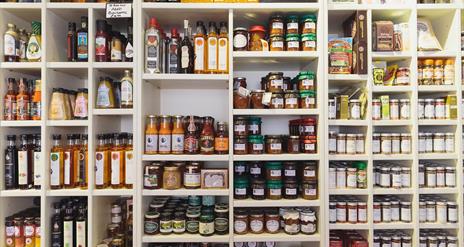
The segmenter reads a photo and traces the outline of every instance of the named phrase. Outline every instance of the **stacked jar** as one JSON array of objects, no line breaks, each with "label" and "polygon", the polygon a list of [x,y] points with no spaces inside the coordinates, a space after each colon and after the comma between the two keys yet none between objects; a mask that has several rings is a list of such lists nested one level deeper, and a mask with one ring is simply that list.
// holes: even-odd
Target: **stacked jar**
[{"label": "stacked jar", "polygon": [[329,223],[333,224],[338,223],[363,224],[367,223],[367,202],[364,202],[355,197],[351,196],[337,196],[330,198],[329,207]]},{"label": "stacked jar", "polygon": [[412,222],[412,202],[404,200],[394,196],[378,196],[374,198],[373,209],[373,223],[392,223],[399,222],[408,223]]},{"label": "stacked jar", "polygon": [[412,238],[411,234],[404,231],[394,230],[385,230],[383,231],[375,231],[373,239],[374,245],[375,246],[386,246],[407,247],[411,247],[412,245]]},{"label": "stacked jar", "polygon": [[352,154],[350,155],[359,154],[365,154],[365,135],[361,133],[351,133],[347,134],[343,133],[338,133],[334,131],[329,131],[329,143],[328,141],[329,149],[329,154]]},{"label": "stacked jar", "polygon": [[202,236],[223,235],[228,234],[229,228],[229,209],[227,204],[221,203],[216,203],[215,196],[189,196],[188,198],[168,197],[158,197],[151,201],[145,214],[144,221],[144,233],[148,235],[156,235],[161,234],[165,235],[174,233],[179,234],[189,233],[192,234],[199,234]]},{"label": "stacked jar", "polygon": [[410,119],[411,108],[410,99],[389,99],[388,94],[372,100],[372,120],[406,120]]},{"label": "stacked jar", "polygon": [[310,235],[315,234],[317,230],[317,222],[316,211],[311,208],[264,208],[264,210],[251,208],[234,209],[234,233],[240,235],[251,233],[256,234],[268,233],[273,234],[281,232],[291,235],[295,235],[300,233]]},{"label": "stacked jar", "polygon": [[299,153],[312,154],[317,153],[317,139],[318,141],[317,132],[317,119],[312,117],[305,117],[289,121],[289,131],[290,135],[287,140],[286,145],[288,153]]},{"label": "stacked jar", "polygon": [[440,229],[423,229],[420,231],[419,242],[419,246],[428,246],[426,247],[433,246],[454,247],[458,246],[458,239],[455,235],[451,235],[450,233]]},{"label": "stacked jar", "polygon": [[309,14],[301,16],[293,15],[289,15],[286,17],[281,13],[273,13],[269,19],[269,26],[267,29],[262,25],[256,25],[252,26],[248,29],[244,27],[238,27],[234,29],[234,51],[312,51],[316,51],[316,29],[317,17],[313,14]]},{"label": "stacked jar", "polygon": [[449,166],[441,164],[430,163],[420,162],[419,165],[418,179],[418,183],[420,188],[452,188],[456,187],[456,168],[452,166]]},{"label": "stacked jar", "polygon": [[[360,120],[364,118],[365,112],[366,106],[365,108],[365,103],[358,99],[350,99],[348,103],[347,116],[346,120]],[[336,104],[337,100],[336,98],[334,99],[329,99],[328,102],[328,119],[337,119],[337,115],[341,120],[342,115],[345,115],[339,112],[343,111],[342,110],[341,104]]]},{"label": "stacked jar", "polygon": [[250,198],[254,200],[272,200],[289,199],[289,200],[301,198],[307,200],[316,200],[318,197],[318,192],[317,163],[312,161],[297,162],[293,161],[288,161],[280,162],[275,161],[263,163],[258,161],[252,162],[236,162],[234,165],[234,199],[240,200]]},{"label": "stacked jar", "polygon": [[234,247],[276,247],[276,242],[269,241],[267,242],[234,242]]},{"label": "stacked jar", "polygon": [[455,137],[454,133],[439,133],[419,132],[418,137],[418,153],[455,153]]},{"label": "stacked jar", "polygon": [[329,173],[329,189],[346,189],[344,188],[353,189],[365,189],[368,187],[367,182],[367,163],[363,161],[356,161],[351,163],[347,162],[330,162]]},{"label": "stacked jar", "polygon": [[394,164],[386,163],[382,162],[374,165],[374,186],[385,188],[395,188],[393,189],[410,188],[411,186],[411,168],[409,167],[399,166],[398,164]]},{"label": "stacked jar", "polygon": [[338,246],[336,247],[343,246],[349,246],[355,244],[355,246],[368,246],[368,242],[361,234],[356,231],[352,230],[332,230],[331,229],[329,239],[330,237],[330,245],[328,246]]},{"label": "stacked jar", "polygon": [[456,201],[450,201],[446,199],[436,195],[421,195],[419,202],[419,223],[437,223],[441,224],[452,223],[458,223],[458,209]]},{"label": "stacked jar", "polygon": [[372,154],[382,154],[386,155],[397,154],[411,154],[411,134],[407,133],[373,133],[372,142]]},{"label": "stacked jar", "polygon": [[435,119],[439,120],[448,119],[457,119],[457,104],[456,95],[448,95],[447,97],[434,99],[430,98],[422,99],[418,99],[418,105],[417,112],[419,120],[424,119]]},{"label": "stacked jar", "polygon": [[454,59],[448,58],[450,59],[430,59],[418,60],[418,85],[453,85],[455,77],[455,64]]}]

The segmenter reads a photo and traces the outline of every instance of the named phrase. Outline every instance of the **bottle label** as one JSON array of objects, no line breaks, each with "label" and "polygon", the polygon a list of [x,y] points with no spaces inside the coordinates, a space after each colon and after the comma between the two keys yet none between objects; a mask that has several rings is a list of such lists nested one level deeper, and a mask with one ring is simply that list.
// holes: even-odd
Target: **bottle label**
[{"label": "bottle label", "polygon": [[95,40],[95,55],[100,56],[105,56],[106,54],[106,38],[101,36],[98,36]]},{"label": "bottle label", "polygon": [[122,59],[121,43],[120,40],[116,40],[114,38],[111,43],[111,60],[114,61],[121,61]]},{"label": "bottle label", "polygon": [[181,51],[181,68],[183,69],[187,69],[189,66],[189,61],[190,57],[189,50],[188,46],[182,46]]},{"label": "bottle label", "polygon": [[23,119],[23,120],[28,118],[28,106],[29,100],[22,98],[21,98],[17,100],[16,105],[16,110],[17,118],[19,119]]},{"label": "bottle label", "polygon": [[184,173],[184,186],[194,187],[195,186],[200,186],[200,173],[194,173],[190,174]]},{"label": "bottle label", "polygon": [[158,35],[154,34],[148,34],[147,37],[147,44],[146,67],[149,69],[155,69],[159,67],[158,58],[159,54],[158,53],[159,46]]},{"label": "bottle label", "polygon": [[120,185],[121,181],[120,180],[120,171],[121,161],[120,152],[118,151],[116,152],[111,152],[111,184],[114,185]]},{"label": "bottle label", "polygon": [[87,108],[88,103],[84,96],[78,96],[76,99],[75,109],[74,112],[74,116],[83,118],[88,117],[88,113]]},{"label": "bottle label", "polygon": [[195,55],[194,70],[204,70],[204,62],[205,50],[204,45],[205,47],[205,41],[203,37],[196,37],[194,43],[195,49],[194,53]]},{"label": "bottle label", "polygon": [[71,183],[71,160],[72,156],[71,152],[64,152],[64,184],[66,185],[70,185]]},{"label": "bottle label", "polygon": [[145,136],[145,152],[150,153],[157,152],[158,150],[158,135],[154,134],[150,134]]},{"label": "bottle label", "polygon": [[110,89],[104,84],[102,84],[98,87],[97,94],[97,107],[109,107],[110,105],[110,100],[109,93]]},{"label": "bottle label", "polygon": [[87,246],[86,239],[86,225],[85,221],[78,221],[80,222],[76,222],[76,247],[83,247]]},{"label": "bottle label", "polygon": [[171,150],[171,135],[159,135],[159,151],[162,152],[170,152]]},{"label": "bottle label", "polygon": [[133,100],[133,89],[131,81],[127,80],[123,80],[121,83],[121,101],[124,102],[132,102]]},{"label": "bottle label", "polygon": [[25,41],[21,40],[19,40],[19,52],[18,57],[19,55],[20,60],[25,60],[26,58],[26,53],[27,45]]},{"label": "bottle label", "polygon": [[74,232],[73,221],[64,221],[63,226],[63,247],[69,247],[74,246],[73,244],[74,235],[73,237]]},{"label": "bottle label", "polygon": [[5,175],[4,173],[5,181],[5,187],[10,188],[16,187],[15,186],[15,182],[14,181],[16,177],[16,174],[14,160],[14,155],[12,151],[6,151],[5,154]]},{"label": "bottle label", "polygon": [[41,152],[39,151],[37,151],[33,153],[33,161],[34,179],[34,185],[37,186],[41,186],[42,182],[42,178],[41,171],[42,167]]},{"label": "bottle label", "polygon": [[208,70],[217,70],[218,66],[217,60],[218,50],[218,41],[216,37],[211,37],[209,38],[208,39]]},{"label": "bottle label", "polygon": [[34,119],[40,120],[41,118],[41,103],[40,101],[38,102],[32,102],[31,107],[31,117]]},{"label": "bottle label", "polygon": [[41,57],[41,51],[40,42],[38,41],[36,36],[32,35],[29,40],[27,48],[27,53],[26,55],[27,59],[32,60],[39,60]]},{"label": "bottle label", "polygon": [[50,166],[51,170],[50,183],[51,186],[59,186],[60,184],[60,158],[61,160],[60,153],[58,152],[54,152],[50,153]]},{"label": "bottle label", "polygon": [[78,32],[77,35],[77,45],[78,59],[83,60],[88,59],[88,34],[85,32]]},{"label": "bottle label", "polygon": [[226,38],[219,38],[218,45],[219,43],[218,54],[218,71],[219,71],[223,72],[228,70],[228,39]]},{"label": "bottle label", "polygon": [[78,162],[77,166],[78,170],[78,179],[79,183],[82,183],[87,184],[87,157],[88,153],[83,150],[80,150],[78,153]]},{"label": "bottle label", "polygon": [[175,152],[182,152],[184,147],[184,135],[182,134],[172,134],[172,151]]},{"label": "bottle label", "polygon": [[135,171],[136,169],[134,165],[134,155],[132,150],[130,151],[126,151],[125,154],[125,176],[126,174],[125,183],[128,184],[134,184],[135,182]]},{"label": "bottle label", "polygon": [[28,178],[29,174],[28,173],[28,152],[26,151],[18,151],[18,171],[19,179],[18,181],[19,185],[27,185],[28,183]]},{"label": "bottle label", "polygon": [[132,43],[128,42],[130,43],[127,43],[125,50],[125,57],[128,58],[133,58],[134,54],[133,46]]},{"label": "bottle label", "polygon": [[16,107],[16,102],[12,99],[9,97],[4,100],[4,119],[7,120],[13,120],[15,119]]},{"label": "bottle label", "polygon": [[245,35],[241,34],[238,34],[234,36],[233,40],[233,44],[235,48],[242,48],[246,47],[247,43],[248,43],[248,39]]},{"label": "bottle label", "polygon": [[224,152],[229,150],[229,138],[227,137],[216,137],[215,140],[215,149],[216,151],[220,151]]},{"label": "bottle label", "polygon": [[105,152],[96,152],[95,155],[95,184],[98,185],[103,185],[104,183],[104,172],[105,156]]},{"label": "bottle label", "polygon": [[11,35],[7,33],[4,36],[4,55],[7,56],[14,56],[16,55],[15,38]]},{"label": "bottle label", "polygon": [[200,147],[202,152],[213,152],[214,150],[214,137],[209,135],[204,135],[206,136],[201,136],[200,141]]},{"label": "bottle label", "polygon": [[169,73],[177,73],[178,61],[178,54],[177,50],[178,46],[176,44],[172,44],[169,48],[169,55],[168,59],[169,59],[168,63],[169,69]]}]

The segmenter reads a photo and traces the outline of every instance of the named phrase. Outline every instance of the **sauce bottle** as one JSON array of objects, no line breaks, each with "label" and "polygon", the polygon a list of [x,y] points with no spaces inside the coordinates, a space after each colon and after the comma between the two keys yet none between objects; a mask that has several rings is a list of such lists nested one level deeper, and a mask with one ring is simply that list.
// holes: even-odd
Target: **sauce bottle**
[{"label": "sauce bottle", "polygon": [[102,189],[107,187],[109,183],[109,175],[110,171],[109,164],[109,151],[107,146],[106,145],[105,140],[105,136],[102,134],[98,134],[97,137],[98,142],[95,154],[95,184],[97,189]]},{"label": "sauce bottle", "polygon": [[76,61],[77,59],[77,47],[76,28],[76,24],[72,22],[69,22],[68,25],[67,44],[67,60],[70,61]]},{"label": "sauce bottle", "polygon": [[59,202],[53,203],[54,213],[51,220],[51,246],[63,246],[63,224],[62,220],[61,207]]},{"label": "sauce bottle", "polygon": [[178,54],[180,43],[180,41],[179,34],[176,28],[172,28],[171,31],[171,37],[167,46],[166,55],[167,55],[166,64],[166,71],[167,73],[171,73],[173,74],[178,73],[178,61],[179,57]]},{"label": "sauce bottle", "polygon": [[24,229],[25,247],[35,247],[35,231],[36,233],[34,219],[33,217],[26,217],[24,221]]},{"label": "sauce bottle", "polygon": [[108,38],[109,40],[108,34],[106,31],[107,25],[106,20],[97,20],[97,31],[95,37],[95,61],[98,62],[105,62],[109,60],[109,51],[108,42],[109,44]]},{"label": "sauce bottle", "polygon": [[125,188],[130,189],[132,189],[135,182],[136,175],[135,174],[136,169],[135,164],[135,159],[133,151],[133,137],[132,133],[128,133],[127,136],[127,143],[125,146]]},{"label": "sauce bottle", "polygon": [[18,151],[15,144],[16,140],[16,136],[14,135],[7,135],[7,146],[5,150],[5,157],[4,161],[5,167],[4,173],[5,189],[9,190],[18,188]]},{"label": "sauce bottle", "polygon": [[111,40],[111,62],[120,62],[122,61],[123,45],[121,35],[119,32],[114,32],[114,34]]},{"label": "sauce bottle", "polygon": [[35,247],[40,247],[41,245],[41,222],[40,217],[37,217],[34,219],[35,223]]},{"label": "sauce bottle", "polygon": [[75,149],[74,136],[68,133],[67,138],[67,144],[63,151],[64,157],[64,187],[69,189],[70,188],[74,188],[75,169],[74,158]]},{"label": "sauce bottle", "polygon": [[184,20],[184,37],[179,48],[180,48],[179,53],[178,51],[179,57],[181,59],[178,59],[179,65],[178,63],[179,70],[178,68],[179,73],[187,74],[189,73],[193,73],[194,71],[194,56],[195,58],[194,49],[190,39],[191,35],[190,34],[191,30],[189,26],[189,22],[188,20]]},{"label": "sauce bottle", "polygon": [[115,104],[114,96],[113,92],[113,88],[110,81],[106,78],[105,79],[101,77],[98,86],[97,91],[96,108],[105,109],[114,108]]},{"label": "sauce bottle", "polygon": [[158,27],[158,23],[156,18],[152,17],[150,19],[148,27],[145,33],[145,72],[152,74],[157,73],[161,73],[161,62],[160,58],[161,54],[161,34]]},{"label": "sauce bottle", "polygon": [[171,152],[171,137],[172,133],[171,124],[171,117],[166,115],[161,115],[160,118],[159,139],[159,148],[158,153],[161,154],[170,154]]},{"label": "sauce bottle", "polygon": [[35,81],[34,92],[31,101],[31,111],[30,109],[31,115],[31,119],[34,120],[41,120],[41,80],[37,80]]},{"label": "sauce bottle", "polygon": [[184,150],[184,134],[183,117],[179,115],[175,116],[173,116],[173,122],[172,139],[172,143],[171,150],[172,154],[182,154]]},{"label": "sauce bottle", "polygon": [[213,154],[214,152],[214,118],[208,116],[203,118],[203,128],[200,137],[200,150],[201,154]]},{"label": "sauce bottle", "polygon": [[29,102],[29,95],[27,92],[27,83],[25,78],[20,78],[19,84],[18,88],[19,88],[18,94],[16,96],[16,120],[29,120],[29,112],[28,108]]},{"label": "sauce bottle", "polygon": [[16,100],[15,83],[15,79],[13,78],[8,78],[8,87],[7,92],[4,98],[4,120],[9,120],[7,121],[15,120],[16,118]]},{"label": "sauce bottle", "polygon": [[32,184],[32,170],[30,166],[29,165],[29,159],[28,140],[28,136],[24,134],[20,135],[21,142],[18,148],[18,173],[19,177],[18,179],[19,189],[23,189],[23,190],[31,188],[28,186]]},{"label": "sauce bottle", "polygon": [[76,153],[77,153],[77,158],[76,167],[78,168],[77,175],[77,182],[76,186],[78,186],[82,189],[87,189],[88,185],[88,135],[83,133],[82,138],[82,143],[80,144],[78,149]]},{"label": "sauce bottle", "polygon": [[206,67],[207,65],[206,72],[209,73],[217,73],[218,65],[218,35],[216,25],[214,22],[209,22],[208,35],[207,41],[206,58]]},{"label": "sauce bottle", "polygon": [[81,27],[77,32],[77,61],[84,62],[88,61],[88,29],[87,25],[88,23],[88,19],[86,16],[82,16],[81,19]]},{"label": "sauce bottle", "polygon": [[214,141],[214,145],[215,153],[218,154],[228,154],[229,152],[229,142],[227,126],[226,122],[217,122],[216,135]]},{"label": "sauce bottle", "polygon": [[145,154],[157,154],[158,152],[158,137],[159,139],[157,125],[156,116],[152,115],[148,115],[150,116],[147,116],[147,123],[145,131]]},{"label": "sauce bottle", "polygon": [[41,43],[41,23],[36,21],[32,21],[32,31],[27,47],[26,57],[29,62],[37,62],[41,61],[42,54]]},{"label": "sauce bottle", "polygon": [[125,178],[124,155],[124,149],[122,145],[122,137],[121,135],[116,133],[113,136],[114,143],[111,149],[111,186],[113,189],[117,189],[122,187],[123,186],[125,182]]},{"label": "sauce bottle", "polygon": [[132,62],[133,60],[134,53],[133,40],[133,32],[132,19],[129,19],[127,25],[127,40],[125,45],[124,60],[124,61],[128,62]]},{"label": "sauce bottle", "polygon": [[24,232],[23,219],[21,216],[18,216],[14,217],[14,222],[15,234],[14,236],[15,242],[14,246],[17,247],[24,247]]},{"label": "sauce bottle", "polygon": [[26,56],[27,50],[28,36],[25,30],[26,29],[19,29],[19,39],[18,37],[19,45],[19,54],[17,54],[18,58],[20,62],[27,62],[27,60]]},{"label": "sauce bottle", "polygon": [[206,37],[204,29],[205,29],[202,21],[197,21],[196,32],[196,33],[194,37],[194,53],[195,57],[194,64],[194,72],[195,74],[204,73],[206,68],[205,69],[205,64],[206,56],[205,47]]},{"label": "sauce bottle", "polygon": [[15,62],[19,61],[17,51],[17,46],[16,48],[19,39],[18,34],[16,31],[16,27],[14,24],[8,23],[7,26],[8,28],[4,35],[4,61],[7,62]]},{"label": "sauce bottle", "polygon": [[41,142],[41,136],[40,134],[36,134],[33,136],[34,140],[33,159],[33,171],[34,177],[33,179],[34,189],[41,189],[42,179],[42,163]]},{"label": "sauce bottle", "polygon": [[63,149],[61,146],[61,135],[57,134],[56,134],[52,136],[53,140],[52,147],[50,155],[50,172],[51,170],[50,179],[50,188],[53,189],[61,189],[64,183],[64,158]]},{"label": "sauce bottle", "polygon": [[74,114],[74,119],[87,119],[88,117],[88,89],[86,88],[79,88],[77,94],[75,102]]},{"label": "sauce bottle", "polygon": [[199,142],[197,134],[197,128],[195,124],[195,117],[191,115],[189,118],[189,122],[185,136],[184,147],[184,153],[189,154],[197,154],[199,150]]},{"label": "sauce bottle", "polygon": [[229,72],[229,49],[228,30],[227,23],[225,22],[220,22],[220,32],[218,42],[218,68],[217,73],[224,74],[228,74]]},{"label": "sauce bottle", "polygon": [[6,219],[5,217],[5,246],[8,247],[15,247],[14,243],[15,239],[14,240],[15,232],[15,228],[13,219],[11,217],[7,217]]},{"label": "sauce bottle", "polygon": [[121,108],[133,108],[133,81],[130,70],[125,70],[124,72],[124,76],[121,80]]}]

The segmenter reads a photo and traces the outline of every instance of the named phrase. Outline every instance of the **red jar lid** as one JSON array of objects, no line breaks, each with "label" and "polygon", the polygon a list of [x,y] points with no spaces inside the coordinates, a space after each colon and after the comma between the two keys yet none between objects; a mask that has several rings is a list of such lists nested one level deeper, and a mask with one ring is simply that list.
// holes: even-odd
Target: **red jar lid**
[{"label": "red jar lid", "polygon": [[266,31],[264,26],[258,25],[254,25],[256,26],[251,26],[250,28],[250,32],[264,32]]}]

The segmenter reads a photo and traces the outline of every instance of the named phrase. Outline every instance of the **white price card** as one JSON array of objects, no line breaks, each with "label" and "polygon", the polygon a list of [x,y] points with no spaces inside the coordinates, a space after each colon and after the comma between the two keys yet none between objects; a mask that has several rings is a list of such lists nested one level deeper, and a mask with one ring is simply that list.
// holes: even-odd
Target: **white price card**
[{"label": "white price card", "polygon": [[106,18],[131,18],[132,16],[132,4],[130,3],[107,3],[106,6]]}]

